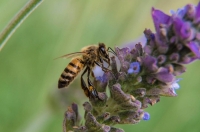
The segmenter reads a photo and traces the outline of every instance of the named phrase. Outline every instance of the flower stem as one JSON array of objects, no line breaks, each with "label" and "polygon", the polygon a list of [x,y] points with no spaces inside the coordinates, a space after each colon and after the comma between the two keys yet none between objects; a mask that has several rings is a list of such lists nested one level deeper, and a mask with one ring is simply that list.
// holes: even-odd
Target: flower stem
[{"label": "flower stem", "polygon": [[15,31],[26,18],[35,8],[36,10],[36,7],[43,1],[41,0],[30,0],[16,15],[8,24],[0,34],[0,52],[8,40]]}]

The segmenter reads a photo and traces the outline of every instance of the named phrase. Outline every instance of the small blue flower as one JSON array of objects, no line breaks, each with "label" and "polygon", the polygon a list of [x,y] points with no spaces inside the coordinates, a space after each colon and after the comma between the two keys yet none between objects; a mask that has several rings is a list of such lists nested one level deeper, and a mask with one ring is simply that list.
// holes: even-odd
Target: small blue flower
[{"label": "small blue flower", "polygon": [[101,82],[104,83],[108,81],[108,79],[107,74],[103,74],[102,76],[98,76],[97,75],[96,80]]},{"label": "small blue flower", "polygon": [[179,79],[175,80],[171,85],[171,88],[173,93],[176,94],[176,91],[174,91],[180,88],[180,87],[178,83],[181,79]]},{"label": "small blue flower", "polygon": [[183,18],[186,13],[186,8],[184,6],[183,8],[179,8],[177,11],[171,10],[170,9],[170,13],[173,15],[176,15],[180,17],[181,18]]},{"label": "small blue flower", "polygon": [[180,87],[178,83],[181,79],[182,78],[176,79],[172,85],[171,84],[172,88],[177,89],[181,88]]},{"label": "small blue flower", "polygon": [[150,118],[150,114],[148,112],[144,112],[143,119],[144,120],[149,120]]},{"label": "small blue flower", "polygon": [[176,14],[176,11],[172,10],[170,10],[170,14],[173,14],[171,15]]},{"label": "small blue flower", "polygon": [[138,73],[140,70],[140,66],[139,62],[132,62],[129,67],[128,72],[130,74],[134,73]]}]

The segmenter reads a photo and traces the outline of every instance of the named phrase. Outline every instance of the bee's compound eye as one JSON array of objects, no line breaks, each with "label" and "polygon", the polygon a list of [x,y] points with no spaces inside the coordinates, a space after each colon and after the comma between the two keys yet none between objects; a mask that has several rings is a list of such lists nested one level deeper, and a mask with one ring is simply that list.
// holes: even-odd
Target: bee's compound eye
[{"label": "bee's compound eye", "polygon": [[101,47],[100,50],[101,53],[103,54],[107,53],[105,51],[105,48]]}]

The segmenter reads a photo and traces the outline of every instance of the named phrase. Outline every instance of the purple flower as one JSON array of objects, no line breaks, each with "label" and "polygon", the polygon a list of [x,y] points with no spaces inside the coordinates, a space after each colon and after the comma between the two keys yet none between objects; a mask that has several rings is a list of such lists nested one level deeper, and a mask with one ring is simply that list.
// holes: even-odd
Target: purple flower
[{"label": "purple flower", "polygon": [[[172,12],[172,16],[166,14],[159,10],[152,8],[152,16],[156,31],[154,34],[150,29],[145,29],[144,33],[146,38],[146,44],[143,48],[141,42],[134,43],[129,47],[119,48],[115,48],[116,56],[111,57],[111,71],[104,73],[103,76],[95,78],[93,84],[94,88],[96,88],[99,97],[98,99],[90,98],[88,102],[84,103],[85,115],[85,126],[78,126],[79,121],[77,117],[79,117],[78,108],[74,104],[68,110],[65,116],[65,121],[69,121],[65,125],[71,129],[68,130],[74,130],[93,131],[124,131],[112,126],[116,124],[135,124],[140,122],[140,120],[150,120],[150,114],[144,111],[149,105],[153,106],[160,101],[160,96],[166,96],[173,97],[177,96],[176,91],[179,87],[177,76],[185,72],[186,68],[184,64],[188,64],[195,60],[200,59],[200,3],[196,6],[189,4],[182,8]],[[108,96],[106,90],[110,91]],[[117,58],[120,62],[120,64],[117,63]],[[76,127],[72,126],[76,125]],[[132,74],[134,75],[127,75]]]},{"label": "purple flower", "polygon": [[158,80],[163,82],[166,83],[173,81],[174,77],[172,73],[169,73],[171,72],[167,69],[162,67],[161,68],[160,67],[155,75],[155,78],[158,79]]},{"label": "purple flower", "polygon": [[142,65],[143,66],[145,71],[148,73],[152,73],[157,71],[158,69],[157,63],[157,59],[154,57],[148,55],[148,56],[141,57],[141,61]]},{"label": "purple flower", "polygon": [[196,8],[195,23],[199,23],[200,21],[200,2],[199,2]]},{"label": "purple flower", "polygon": [[159,10],[154,9],[156,8],[152,8],[152,16],[154,23],[155,28],[157,33],[160,33],[160,25],[162,24],[169,25],[167,24],[171,23],[171,17],[167,15],[161,11]]},{"label": "purple flower", "polygon": [[144,120],[149,120],[150,118],[150,114],[148,112],[144,112],[143,119]]},{"label": "purple flower", "polygon": [[180,37],[180,40],[185,41],[186,39],[189,40],[193,39],[194,36],[192,35],[194,34],[191,29],[190,23],[186,22],[180,18],[179,17],[175,17],[173,21],[174,29],[175,32],[178,37]]},{"label": "purple flower", "polygon": [[184,6],[183,8],[179,8],[177,11],[171,10],[170,13],[174,16],[180,16],[178,17],[183,18],[185,16],[186,12],[186,10]]},{"label": "purple flower", "polygon": [[129,67],[128,72],[130,74],[134,73],[138,73],[140,70],[140,66],[139,62],[132,62]]},{"label": "purple flower", "polygon": [[197,42],[191,41],[188,45],[188,46],[190,49],[195,55],[199,60],[200,58],[200,46]]},{"label": "purple flower", "polygon": [[176,94],[175,90],[176,90],[180,88],[179,84],[176,82],[178,82],[182,79],[178,79],[171,84],[171,88],[173,93]]}]

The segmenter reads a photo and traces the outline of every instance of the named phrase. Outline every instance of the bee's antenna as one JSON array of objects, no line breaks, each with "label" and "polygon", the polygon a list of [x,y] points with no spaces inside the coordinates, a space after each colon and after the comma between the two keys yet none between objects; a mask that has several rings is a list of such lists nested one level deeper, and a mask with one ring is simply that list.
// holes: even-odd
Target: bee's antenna
[{"label": "bee's antenna", "polygon": [[[116,57],[117,55],[115,51],[114,53],[114,50],[110,47],[109,46],[107,51],[113,53]],[[110,48],[111,51],[109,51]]]}]

